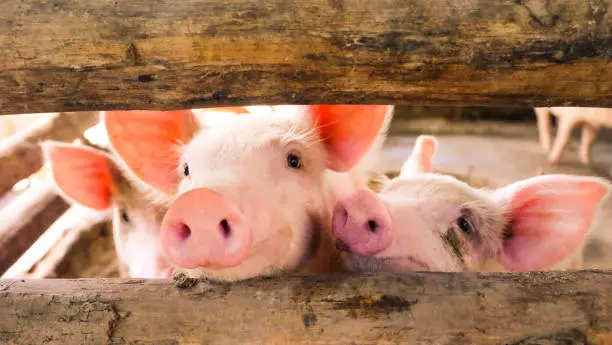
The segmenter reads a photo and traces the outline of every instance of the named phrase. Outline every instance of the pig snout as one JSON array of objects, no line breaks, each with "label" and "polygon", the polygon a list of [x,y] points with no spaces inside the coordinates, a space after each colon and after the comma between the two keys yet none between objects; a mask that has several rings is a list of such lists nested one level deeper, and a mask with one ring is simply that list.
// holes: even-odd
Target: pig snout
[{"label": "pig snout", "polygon": [[176,265],[189,269],[200,267],[219,268],[237,266],[244,260],[252,241],[252,234],[243,215],[236,205],[222,195],[210,189],[200,188],[191,190],[181,195],[168,210],[162,223],[161,232],[162,246],[168,256]]},{"label": "pig snout", "polygon": [[374,255],[386,249],[390,244],[392,239],[391,220],[388,211],[383,203],[377,198],[375,194],[367,190],[360,190],[340,200],[336,205],[333,211],[332,220],[332,231],[337,240],[337,246],[339,250],[349,251],[362,255]]}]

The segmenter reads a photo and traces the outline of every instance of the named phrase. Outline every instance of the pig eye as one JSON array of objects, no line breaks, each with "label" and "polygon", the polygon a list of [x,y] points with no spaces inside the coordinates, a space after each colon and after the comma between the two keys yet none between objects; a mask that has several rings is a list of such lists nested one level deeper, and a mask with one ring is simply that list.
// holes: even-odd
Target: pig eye
[{"label": "pig eye", "polygon": [[297,154],[293,153],[289,153],[287,156],[287,166],[294,169],[301,169],[302,165],[302,161],[300,157]]},{"label": "pig eye", "polygon": [[120,211],[120,215],[123,222],[128,223],[130,221],[127,213],[125,209],[121,209]]},{"label": "pig eye", "polygon": [[465,233],[467,234],[471,234],[473,231],[472,227],[466,216],[461,216],[461,217],[457,219],[456,223],[460,230]]},{"label": "pig eye", "polygon": [[188,177],[189,175],[189,167],[187,163],[185,163],[184,168],[184,172],[183,170],[184,176]]}]

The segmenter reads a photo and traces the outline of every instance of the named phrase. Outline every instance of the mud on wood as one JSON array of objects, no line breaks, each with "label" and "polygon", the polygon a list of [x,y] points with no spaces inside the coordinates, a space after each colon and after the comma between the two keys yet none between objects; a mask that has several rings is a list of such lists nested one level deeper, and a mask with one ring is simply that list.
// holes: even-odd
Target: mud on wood
[{"label": "mud on wood", "polygon": [[0,50],[0,114],[63,111],[123,109],[175,109],[225,105],[331,103],[368,103],[525,106],[546,105],[587,105],[612,106],[612,80],[609,76],[609,60],[612,55],[612,23],[609,3],[602,0],[507,1],[503,0],[390,0],[282,0],[269,2],[254,0],[183,0],[136,1],[61,0],[46,2],[31,0],[7,0],[0,3],[0,42],[5,49]]},{"label": "mud on wood", "polygon": [[234,284],[217,284],[206,281],[187,287],[178,285],[172,280],[109,279],[63,280],[0,280],[0,340],[6,344],[206,344],[362,344],[369,343],[441,344],[609,344],[612,340],[612,299],[609,295],[612,274],[608,271],[579,271],[574,272],[539,272],[516,274],[417,273],[403,275],[343,276],[256,279]]}]

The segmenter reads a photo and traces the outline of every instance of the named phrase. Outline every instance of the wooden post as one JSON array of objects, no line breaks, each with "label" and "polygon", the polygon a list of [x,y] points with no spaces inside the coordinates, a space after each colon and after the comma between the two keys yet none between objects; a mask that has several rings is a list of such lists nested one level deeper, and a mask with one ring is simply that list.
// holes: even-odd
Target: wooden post
[{"label": "wooden post", "polygon": [[12,188],[14,184],[36,172],[42,167],[43,161],[42,152],[39,145],[40,141],[45,140],[71,141],[81,136],[86,129],[94,125],[98,120],[98,112],[64,114],[59,114],[51,118],[40,120],[30,127],[16,134],[0,145],[0,195],[4,194]]},{"label": "wooden post", "polygon": [[164,280],[116,279],[51,280],[0,280],[0,337],[4,344],[257,344],[596,344],[610,344],[612,340],[612,299],[609,294],[612,278],[611,272],[584,271],[511,274],[420,273],[397,275],[265,279],[232,284],[193,283],[184,281],[174,283]]},{"label": "wooden post", "polygon": [[6,271],[36,240],[49,226],[67,210],[69,206],[63,198],[56,194],[55,187],[50,184],[43,184],[43,185],[27,190],[6,207],[0,210],[0,274]]},{"label": "wooden post", "polygon": [[2,114],[85,110],[194,108],[227,105],[331,103],[350,103],[525,106],[564,105],[612,106],[612,81],[609,62],[612,55],[612,13],[606,1],[562,0],[489,0],[275,0],[184,0],[134,1],[93,0],[73,1],[3,0],[0,5],[0,110]]}]

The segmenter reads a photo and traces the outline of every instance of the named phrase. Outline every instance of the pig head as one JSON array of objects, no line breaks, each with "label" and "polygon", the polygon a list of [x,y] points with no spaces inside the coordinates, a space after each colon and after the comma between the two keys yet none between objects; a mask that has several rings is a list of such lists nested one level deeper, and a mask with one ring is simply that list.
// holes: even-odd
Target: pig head
[{"label": "pig head", "polygon": [[368,183],[366,172],[373,167],[377,151],[381,147],[393,110],[392,106],[279,106],[247,116],[236,116],[208,125],[204,120],[197,124],[191,111],[114,111],[105,113],[104,119],[111,145],[136,177],[158,192],[159,197],[169,208],[162,225],[162,247],[177,269],[191,276],[230,281],[288,272],[307,274],[323,273],[340,269],[330,230],[331,209],[338,198]]},{"label": "pig head", "polygon": [[405,164],[400,176],[388,182],[378,195],[364,188],[339,201],[334,210],[333,219],[333,232],[349,269],[363,272],[384,271],[517,271],[570,268],[561,264],[576,266],[581,262],[575,255],[581,253],[588,233],[602,200],[609,190],[609,183],[597,178],[562,175],[545,175],[520,181],[493,191],[476,189],[452,177],[431,172],[431,159],[437,147],[434,137],[422,137],[418,139],[415,151]]},{"label": "pig head", "polygon": [[160,233],[160,225],[166,209],[152,204],[143,193],[125,178],[117,162],[104,152],[83,146],[47,141],[42,144],[45,159],[50,165],[54,181],[61,194],[68,200],[93,210],[104,211],[112,208],[113,238],[119,261],[121,275],[125,277],[146,278],[167,278],[171,276],[172,268],[164,257],[159,245]]}]

